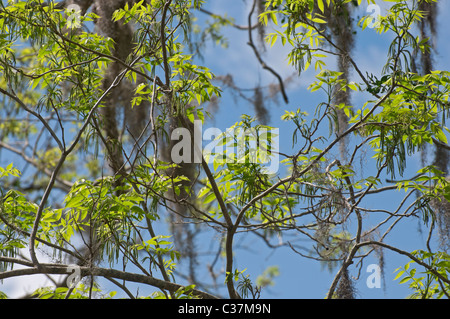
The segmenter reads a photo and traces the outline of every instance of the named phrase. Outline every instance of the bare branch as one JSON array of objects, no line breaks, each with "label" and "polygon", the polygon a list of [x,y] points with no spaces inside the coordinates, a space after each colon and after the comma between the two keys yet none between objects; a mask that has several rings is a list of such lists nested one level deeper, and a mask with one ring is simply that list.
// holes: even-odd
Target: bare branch
[{"label": "bare branch", "polygon": [[[108,278],[112,278],[121,280],[149,285],[163,290],[167,290],[171,292],[176,292],[177,290],[185,288],[185,286],[178,284],[158,279],[150,276],[111,269],[92,267],[79,267],[81,277],[90,276],[98,276]],[[0,280],[21,276],[41,274],[51,274],[70,275],[73,271],[68,265],[58,264],[40,264],[40,268],[30,268],[11,270],[0,273]],[[208,293],[196,289],[192,289],[192,295],[205,299],[217,299],[217,297]],[[26,266],[32,266],[31,262]],[[3,257],[0,257],[1,261]]]},{"label": "bare branch", "polygon": [[278,80],[283,97],[284,100],[287,105],[289,102],[282,77],[272,68],[269,66],[264,62],[253,41],[251,24],[252,16],[254,12],[256,6],[256,2],[260,0],[254,0],[251,11],[250,12],[248,18],[248,26],[249,24],[248,30],[249,40],[248,44],[253,50],[255,54],[255,55],[262,67],[272,73]]}]

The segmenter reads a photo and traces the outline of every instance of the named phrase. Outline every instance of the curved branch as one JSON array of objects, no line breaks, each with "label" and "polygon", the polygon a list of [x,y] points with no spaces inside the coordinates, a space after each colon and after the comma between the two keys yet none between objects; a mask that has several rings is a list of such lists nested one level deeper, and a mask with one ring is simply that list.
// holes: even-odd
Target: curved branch
[{"label": "curved branch", "polygon": [[[230,25],[239,30],[243,30],[243,31],[256,29],[258,27],[259,23],[255,23],[255,24],[249,27],[250,26],[244,26],[238,25],[227,20],[230,24]],[[219,15],[213,13],[205,9],[201,8],[197,9],[201,12],[213,17],[213,18],[217,18],[225,20],[224,18],[223,18]]]},{"label": "curved branch", "polygon": [[450,151],[450,146],[447,144],[436,139],[437,138],[432,137],[433,142],[437,145],[449,151]]},{"label": "curved branch", "polygon": [[428,270],[445,283],[450,284],[450,279],[449,279],[445,277],[433,268],[427,264],[423,262],[416,257],[410,253],[389,245],[382,242],[374,241],[365,241],[367,242],[362,242],[358,244],[358,248],[369,245],[377,245],[386,248],[395,252],[402,255],[406,256],[418,264],[422,266]]},{"label": "curved branch", "polygon": [[254,12],[257,0],[254,0],[251,11],[250,12],[248,18],[248,23],[249,27],[248,30],[249,37],[249,41],[247,44],[252,48],[254,52],[256,57],[261,65],[263,69],[265,69],[272,73],[278,80],[279,82],[281,93],[282,91],[283,98],[286,104],[290,103],[289,102],[285,89],[282,77],[272,68],[265,63],[261,57],[261,56],[253,42],[251,23],[252,16]]},{"label": "curved branch", "polygon": [[[182,285],[158,279],[153,277],[140,274],[126,272],[113,269],[84,267],[79,267],[81,277],[90,276],[98,276],[106,278],[111,278],[149,285],[157,288],[174,292],[185,287]],[[69,275],[73,273],[73,270],[67,265],[55,265],[41,264],[39,268],[31,268],[19,269],[2,272],[0,274],[0,280],[20,276],[43,274],[52,274]],[[217,299],[217,297],[211,294],[193,288],[192,294],[203,299]],[[30,266],[32,263],[28,263]]]}]

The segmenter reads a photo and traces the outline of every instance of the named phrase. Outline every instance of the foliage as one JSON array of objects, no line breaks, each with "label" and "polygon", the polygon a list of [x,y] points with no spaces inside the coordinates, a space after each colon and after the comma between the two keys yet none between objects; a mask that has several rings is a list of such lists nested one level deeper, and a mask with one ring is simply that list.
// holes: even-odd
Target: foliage
[{"label": "foliage", "polygon": [[[2,154],[15,154],[0,170],[0,280],[32,274],[63,275],[54,287],[41,287],[30,296],[37,298],[113,298],[117,292],[104,291],[99,281],[108,280],[130,298],[258,298],[264,289],[273,285],[280,272],[277,266],[270,267],[253,281],[236,261],[242,232],[254,234],[272,249],[288,246],[294,254],[319,261],[336,273],[326,297],[336,297],[343,282],[352,288],[350,271],[360,272],[363,260],[372,253],[382,257],[382,249],[408,255],[412,260],[397,272],[401,283],[409,282],[415,298],[448,298],[449,254],[419,250],[409,253],[385,242],[397,224],[416,218],[429,228],[429,246],[436,223],[450,213],[448,168],[436,162],[424,164],[409,178],[411,158],[430,144],[448,152],[450,72],[438,69],[421,75],[412,66],[416,54],[430,52],[430,40],[417,35],[417,25],[426,20],[426,13],[418,7],[424,3],[431,5],[436,1],[395,1],[373,27],[377,35],[389,34],[391,41],[381,75],[365,73],[348,52],[334,41],[333,28],[339,15],[365,6],[362,0],[254,0],[248,15],[248,26],[237,25],[233,17],[216,15],[202,8],[206,1],[178,0],[97,2],[89,12],[90,1],[4,1],[0,10],[0,98],[0,147]],[[192,141],[187,142],[194,161],[175,162],[173,155],[180,127],[195,137],[197,123],[207,124],[216,114],[207,107],[224,96],[227,86],[246,102],[246,91],[227,77],[216,76],[210,68],[199,64],[208,40],[228,47],[223,27],[247,31],[256,61],[274,76],[276,91],[287,102],[285,83],[277,71],[268,65],[253,42],[252,31],[271,30],[266,36],[267,51],[278,45],[289,51],[286,59],[297,77],[313,71],[316,79],[308,86],[308,94],[322,94],[323,99],[311,113],[298,101],[280,117],[285,126],[292,129],[288,138],[243,110],[239,122],[214,137],[214,151],[198,154]],[[346,70],[332,68],[331,57],[345,59],[359,77],[350,82]],[[337,91],[363,97],[363,104],[336,102]],[[131,282],[153,288],[146,296],[132,293],[126,285]],[[72,276],[73,264],[83,280],[75,287],[68,287],[67,276]],[[276,172],[268,172],[266,163],[279,156],[283,166]],[[367,15],[354,24],[361,31],[368,29],[372,19]],[[215,256],[207,263],[199,252],[210,242],[216,246],[205,254]],[[393,194],[397,201],[387,209],[381,197]],[[209,14],[211,21],[196,25],[197,13]],[[345,156],[334,151],[339,143],[348,143]],[[418,277],[413,262],[425,267],[424,276]],[[262,104],[261,87],[254,88],[255,99]],[[277,149],[279,140],[289,143],[288,151]],[[198,272],[209,273],[211,277],[198,279]],[[251,21],[258,6],[257,27]],[[68,3],[77,4],[80,10],[69,10]],[[344,127],[339,118],[343,113],[346,119]]]},{"label": "foliage", "polygon": [[409,288],[415,292],[408,298],[417,299],[425,299],[449,297],[449,284],[440,280],[439,275],[447,279],[450,273],[450,256],[444,252],[439,252],[433,253],[421,250],[412,252],[412,255],[422,262],[426,263],[430,267],[423,272],[417,273],[417,268],[411,268],[416,262],[413,260],[409,261],[406,265],[396,270],[397,274],[396,279],[401,279],[399,283],[404,284],[409,282]]}]

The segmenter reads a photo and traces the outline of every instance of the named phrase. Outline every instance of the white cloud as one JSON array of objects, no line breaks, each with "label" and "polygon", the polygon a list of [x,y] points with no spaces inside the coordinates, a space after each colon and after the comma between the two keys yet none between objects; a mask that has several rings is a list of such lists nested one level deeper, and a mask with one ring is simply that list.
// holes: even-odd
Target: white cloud
[{"label": "white cloud", "polygon": [[[47,276],[43,275],[27,275],[29,276],[24,276],[8,278],[3,280],[3,282],[0,286],[0,291],[6,293],[8,297],[14,299],[21,298],[35,291],[38,287],[55,286],[52,282]],[[39,261],[43,263],[51,262],[49,257],[37,251],[37,256]],[[29,268],[21,265],[18,265],[13,268],[16,269],[20,269]],[[28,251],[26,248],[22,250],[23,255],[26,255]],[[57,276],[51,276],[58,281],[61,276],[59,275]]]}]

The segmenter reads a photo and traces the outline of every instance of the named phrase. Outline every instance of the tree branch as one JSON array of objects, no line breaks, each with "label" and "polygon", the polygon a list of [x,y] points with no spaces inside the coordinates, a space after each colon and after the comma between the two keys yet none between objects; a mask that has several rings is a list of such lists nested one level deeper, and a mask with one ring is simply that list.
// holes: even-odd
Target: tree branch
[{"label": "tree branch", "polygon": [[[167,290],[171,292],[175,292],[181,288],[185,288],[185,286],[178,284],[158,279],[153,277],[140,274],[126,272],[113,269],[85,267],[79,267],[81,277],[90,276],[98,276],[106,278],[111,278],[149,285],[160,289]],[[41,264],[39,268],[30,268],[11,270],[0,273],[0,280],[14,277],[41,274],[52,274],[69,275],[73,273],[69,265],[45,264]],[[193,288],[192,295],[205,299],[217,299],[217,297],[211,294]],[[27,266],[32,266],[32,263],[28,263]],[[4,258],[0,257],[0,261]]]},{"label": "tree branch", "polygon": [[273,74],[278,80],[282,94],[284,100],[287,105],[289,102],[285,89],[282,77],[272,68],[269,66],[264,62],[253,41],[251,24],[252,16],[254,12],[257,0],[254,0],[251,11],[250,12],[248,18],[248,23],[249,27],[248,28],[249,42],[247,43],[253,50],[256,57],[263,68],[263,69],[267,70]]}]

